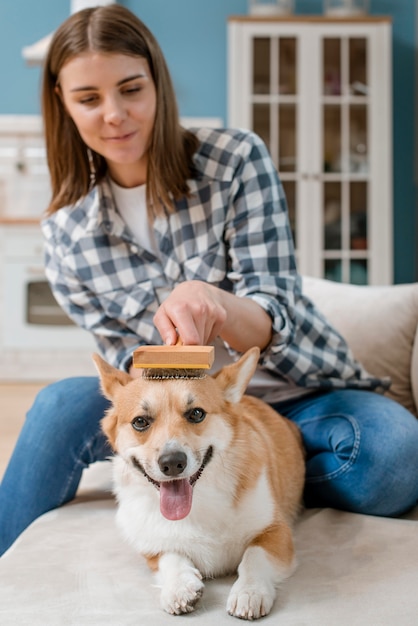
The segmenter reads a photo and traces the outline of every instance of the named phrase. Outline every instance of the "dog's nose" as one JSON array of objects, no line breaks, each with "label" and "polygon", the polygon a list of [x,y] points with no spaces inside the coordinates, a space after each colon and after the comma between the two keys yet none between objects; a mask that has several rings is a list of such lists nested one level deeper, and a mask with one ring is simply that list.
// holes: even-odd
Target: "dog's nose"
[{"label": "dog's nose", "polygon": [[187,457],[185,453],[181,451],[175,451],[177,452],[172,452],[161,455],[158,461],[159,466],[162,473],[166,476],[170,476],[172,477],[180,475],[185,469],[187,465]]}]

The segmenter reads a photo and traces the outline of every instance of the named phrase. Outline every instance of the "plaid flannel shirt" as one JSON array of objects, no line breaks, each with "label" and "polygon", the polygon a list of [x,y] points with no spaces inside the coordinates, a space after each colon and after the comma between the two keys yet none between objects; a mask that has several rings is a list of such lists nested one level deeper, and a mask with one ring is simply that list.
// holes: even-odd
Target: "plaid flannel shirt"
[{"label": "plaid flannel shirt", "polygon": [[104,181],[73,206],[64,207],[41,222],[45,240],[46,274],[58,302],[76,324],[92,332],[105,359],[117,367],[126,368],[135,348],[144,344],[161,344],[161,338],[153,323],[153,317],[160,303],[160,297],[182,281],[201,280],[226,289],[238,296],[254,299],[271,316],[273,327],[272,341],[262,355],[259,367],[265,368],[283,382],[308,388],[359,387],[373,389],[384,386],[386,382],[370,377],[353,358],[345,342],[301,291],[301,279],[297,272],[284,192],[276,170],[264,144],[254,133],[238,130],[203,129],[195,129],[200,145],[194,157],[196,175],[189,181],[190,195],[175,203],[176,212],[155,218],[154,231],[159,251],[159,258],[139,247],[117,211],[108,181]]}]

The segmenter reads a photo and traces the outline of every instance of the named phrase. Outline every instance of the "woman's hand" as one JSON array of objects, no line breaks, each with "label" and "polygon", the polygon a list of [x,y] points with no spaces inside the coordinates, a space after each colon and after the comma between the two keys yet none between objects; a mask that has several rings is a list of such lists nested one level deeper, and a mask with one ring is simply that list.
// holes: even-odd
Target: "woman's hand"
[{"label": "woman's hand", "polygon": [[209,284],[199,281],[187,281],[178,285],[161,305],[154,316],[154,323],[166,345],[174,345],[179,337],[184,345],[207,345],[211,343],[219,336],[229,344],[235,350],[243,352],[253,346],[258,346],[262,351],[271,340],[272,328],[272,322],[270,316],[255,302],[249,298],[241,298]]},{"label": "woman's hand", "polygon": [[185,345],[208,345],[220,334],[226,321],[227,313],[220,299],[219,289],[200,281],[187,281],[176,286],[171,293],[161,305],[154,317],[154,323],[166,345],[172,345],[176,343],[178,336]]}]

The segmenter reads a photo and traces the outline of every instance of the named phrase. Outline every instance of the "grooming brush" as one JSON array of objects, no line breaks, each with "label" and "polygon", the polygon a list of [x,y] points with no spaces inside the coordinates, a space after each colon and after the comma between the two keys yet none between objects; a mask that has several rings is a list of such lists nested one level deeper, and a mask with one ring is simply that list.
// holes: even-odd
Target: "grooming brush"
[{"label": "grooming brush", "polygon": [[161,380],[168,379],[200,379],[206,376],[205,370],[211,369],[214,359],[214,346],[183,346],[179,340],[175,346],[142,346],[136,349],[133,353],[133,366],[144,370],[142,374],[144,378]]}]

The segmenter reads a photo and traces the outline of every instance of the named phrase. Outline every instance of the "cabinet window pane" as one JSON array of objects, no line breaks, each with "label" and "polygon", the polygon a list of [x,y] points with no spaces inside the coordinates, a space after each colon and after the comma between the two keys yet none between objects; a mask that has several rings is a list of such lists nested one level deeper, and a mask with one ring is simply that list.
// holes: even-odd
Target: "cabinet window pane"
[{"label": "cabinet window pane", "polygon": [[335,281],[342,282],[342,264],[341,260],[336,260],[326,259],[324,265],[324,275],[326,279]]},{"label": "cabinet window pane", "polygon": [[368,284],[368,271],[367,260],[357,259],[350,262],[350,283],[360,285],[364,285]]},{"label": "cabinet window pane", "polygon": [[368,236],[367,213],[367,182],[352,182],[350,185],[350,246],[352,250],[368,250]]},{"label": "cabinet window pane", "polygon": [[349,64],[350,62],[349,72],[350,90],[353,95],[364,96],[368,95],[367,62],[367,40],[363,38],[353,38],[349,40]]},{"label": "cabinet window pane", "polygon": [[324,168],[324,172],[341,172],[341,166],[341,108],[337,105],[325,105],[324,108],[324,156],[323,154]]},{"label": "cabinet window pane", "polygon": [[296,217],[296,185],[294,181],[283,181],[283,186],[286,196],[290,223],[294,244],[297,249],[298,246],[297,238]]},{"label": "cabinet window pane", "polygon": [[271,73],[270,64],[270,38],[255,38],[253,43],[254,47],[253,62],[253,94],[266,94],[270,93],[270,77]]},{"label": "cabinet window pane", "polygon": [[297,90],[296,81],[296,38],[280,38],[279,43],[279,94],[289,94],[291,95],[296,94]]},{"label": "cabinet window pane", "polygon": [[281,104],[279,107],[279,171],[283,172],[294,171],[297,169],[296,156],[296,106],[292,104]]},{"label": "cabinet window pane", "polygon": [[350,107],[350,171],[356,173],[367,174],[368,170],[368,152],[367,137],[368,133],[367,122],[367,107],[364,105],[354,105]]},{"label": "cabinet window pane", "polygon": [[327,250],[337,250],[342,248],[342,242],[341,225],[342,221],[341,208],[341,183],[338,182],[324,183],[324,248]]},{"label": "cabinet window pane", "polygon": [[323,91],[324,95],[341,95],[341,40],[336,38],[325,38],[323,41]]},{"label": "cabinet window pane", "polygon": [[256,134],[260,136],[266,144],[267,148],[271,151],[270,119],[270,105],[266,104],[253,104],[253,123],[252,128]]}]

